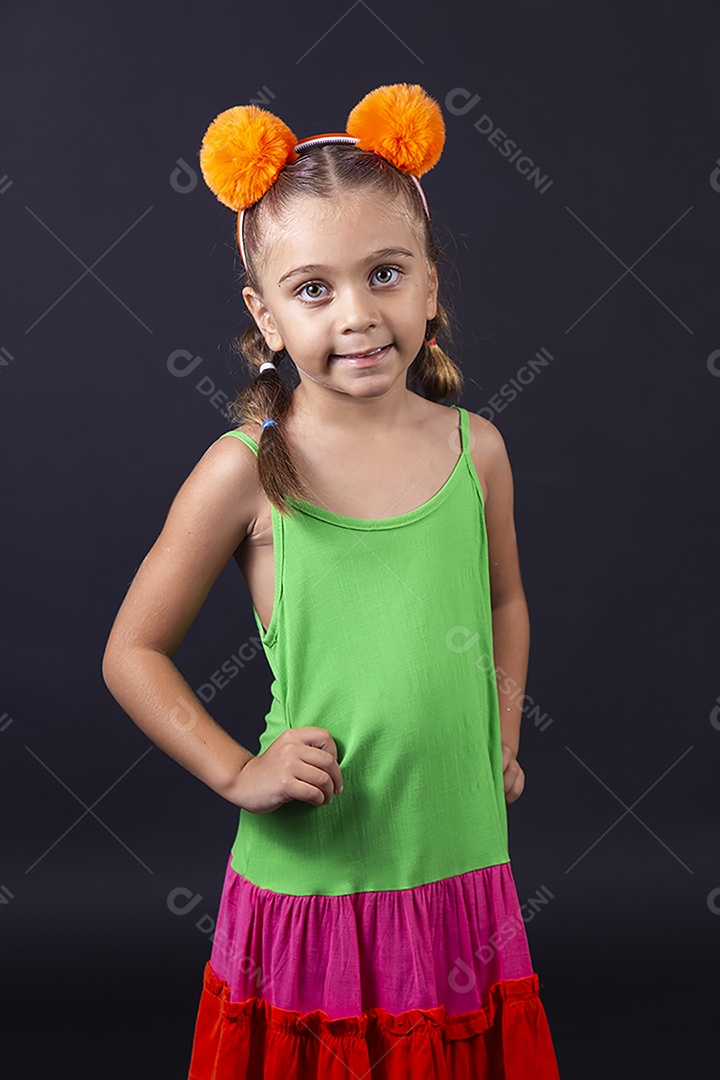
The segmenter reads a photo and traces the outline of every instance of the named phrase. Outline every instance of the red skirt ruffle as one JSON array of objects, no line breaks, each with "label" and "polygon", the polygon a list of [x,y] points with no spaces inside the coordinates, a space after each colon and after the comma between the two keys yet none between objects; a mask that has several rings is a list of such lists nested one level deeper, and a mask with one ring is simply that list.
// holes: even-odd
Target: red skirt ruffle
[{"label": "red skirt ruffle", "polygon": [[376,1080],[560,1080],[546,1014],[539,996],[539,975],[501,981],[491,985],[487,1006],[472,1012],[449,1015],[444,1006],[392,1014],[381,1008],[363,1009],[363,1015],[332,1019],[321,1010],[304,1013],[281,1009],[256,996],[231,1002],[228,983],[216,975],[208,960],[205,969],[188,1080],[352,1080],[369,1076]]}]

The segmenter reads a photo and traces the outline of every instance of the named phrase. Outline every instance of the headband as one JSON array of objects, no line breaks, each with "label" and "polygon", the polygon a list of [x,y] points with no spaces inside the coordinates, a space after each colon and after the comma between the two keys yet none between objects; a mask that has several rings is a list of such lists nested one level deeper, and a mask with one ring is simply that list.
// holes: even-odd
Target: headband
[{"label": "headband", "polygon": [[445,139],[445,127],[439,104],[418,85],[401,83],[378,87],[367,94],[349,113],[345,132],[320,134],[299,140],[290,128],[276,115],[255,105],[235,106],[219,114],[207,128],[199,154],[201,171],[207,185],[220,202],[238,213],[238,242],[243,264],[247,268],[243,238],[244,211],[259,200],[272,186],[283,169],[313,147],[330,144],[351,144],[379,155],[410,177],[419,192],[426,214],[430,216],[428,203],[418,178],[435,166],[441,155]]}]

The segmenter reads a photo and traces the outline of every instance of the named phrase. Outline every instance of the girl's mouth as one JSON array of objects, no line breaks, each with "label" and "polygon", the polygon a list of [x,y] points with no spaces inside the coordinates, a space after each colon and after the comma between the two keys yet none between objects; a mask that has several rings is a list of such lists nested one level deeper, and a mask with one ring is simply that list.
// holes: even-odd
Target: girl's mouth
[{"label": "girl's mouth", "polygon": [[355,367],[370,367],[375,365],[383,359],[390,349],[392,345],[388,345],[364,354],[357,354],[339,355],[333,354],[331,358],[336,361],[342,363]]}]

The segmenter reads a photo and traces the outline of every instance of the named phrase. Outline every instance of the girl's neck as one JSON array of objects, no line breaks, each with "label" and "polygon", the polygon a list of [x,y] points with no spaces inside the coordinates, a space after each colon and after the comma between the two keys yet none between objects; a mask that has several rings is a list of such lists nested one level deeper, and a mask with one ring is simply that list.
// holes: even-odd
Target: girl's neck
[{"label": "girl's neck", "polygon": [[329,433],[345,434],[351,438],[355,435],[363,438],[381,434],[391,427],[400,428],[417,420],[422,399],[415,393],[401,386],[380,397],[370,398],[355,397],[334,389],[320,388],[319,392],[304,393],[302,384],[294,390],[291,411],[292,428],[298,433],[318,434],[323,429]]}]

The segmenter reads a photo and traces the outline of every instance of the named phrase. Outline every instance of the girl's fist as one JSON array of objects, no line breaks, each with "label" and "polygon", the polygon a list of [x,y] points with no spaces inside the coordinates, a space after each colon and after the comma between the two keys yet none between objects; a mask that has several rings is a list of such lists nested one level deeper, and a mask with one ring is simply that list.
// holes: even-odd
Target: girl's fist
[{"label": "girl's fist", "polygon": [[503,742],[502,747],[502,760],[505,796],[506,803],[510,804],[518,799],[524,789],[525,779],[525,774],[511,748]]},{"label": "girl's fist", "polygon": [[292,800],[304,801],[317,806],[330,803],[333,797],[342,790],[342,779],[337,760],[337,750],[334,740],[327,730],[319,727],[307,726],[284,730],[261,754],[249,760],[240,771],[229,796],[230,801],[251,812],[261,814],[267,813]]}]

